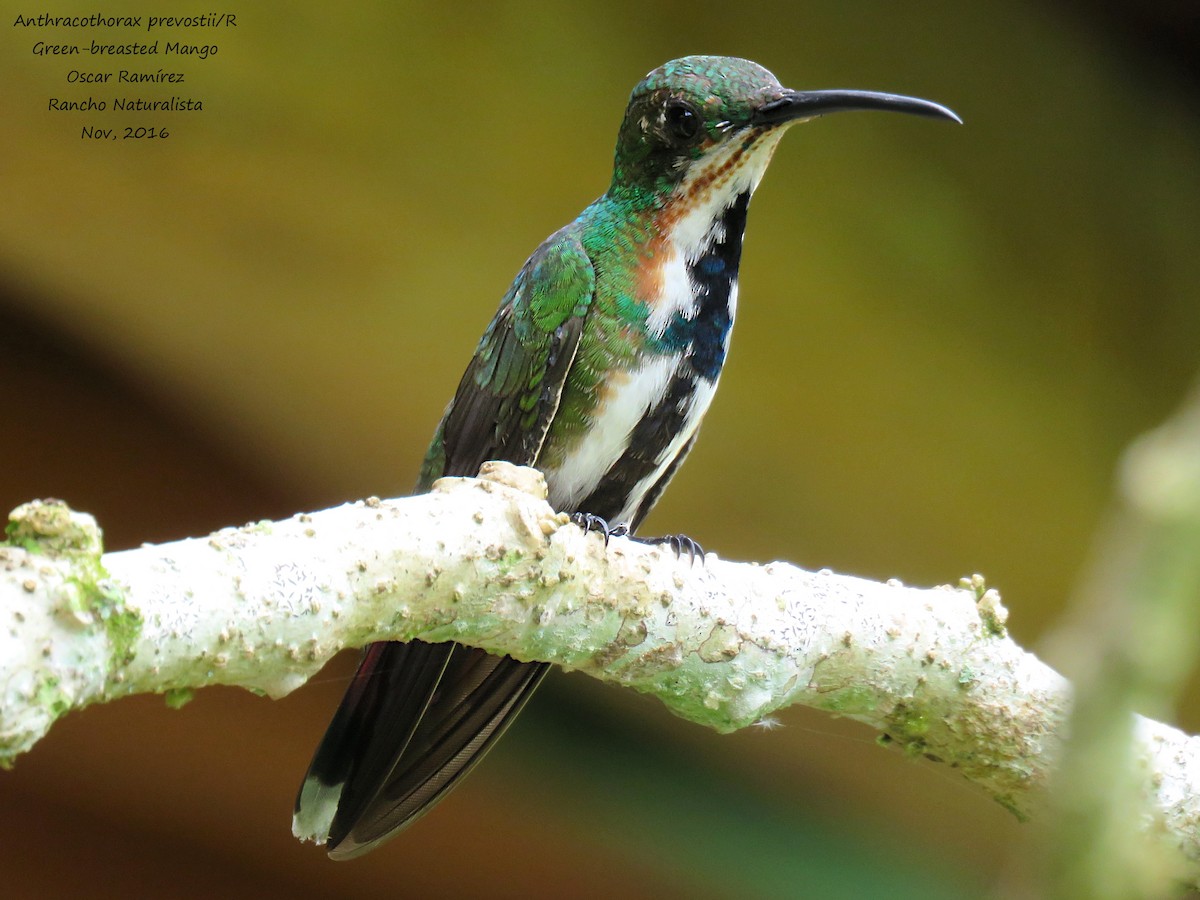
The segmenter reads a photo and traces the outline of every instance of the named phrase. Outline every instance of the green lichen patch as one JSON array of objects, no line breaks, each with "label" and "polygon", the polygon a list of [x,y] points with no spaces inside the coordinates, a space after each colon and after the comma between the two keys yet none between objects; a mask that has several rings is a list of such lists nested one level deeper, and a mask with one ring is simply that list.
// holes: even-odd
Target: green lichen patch
[{"label": "green lichen patch", "polygon": [[98,557],[102,551],[102,532],[91,515],[75,512],[63,501],[48,499],[28,502],[11,511],[5,531],[8,544],[21,547],[29,552],[58,556],[80,553],[93,554]]},{"label": "green lichen patch", "polygon": [[869,714],[877,706],[877,695],[867,687],[852,685],[845,688],[831,692],[823,697],[819,707],[825,711],[839,715],[845,715],[849,716]]},{"label": "green lichen patch", "polygon": [[133,648],[141,633],[143,621],[140,611],[126,605],[124,592],[109,576],[100,561],[99,555],[89,555],[75,559],[74,574],[65,580],[71,588],[71,612],[84,615],[104,629],[109,643],[109,663],[110,673],[127,664],[134,656]]},{"label": "green lichen patch", "polygon": [[515,569],[521,566],[525,561],[525,554],[519,549],[515,549],[511,548],[504,551],[497,561],[498,563],[498,568],[502,574],[510,574]]},{"label": "green lichen patch", "polygon": [[999,592],[994,589],[988,589],[977,599],[977,609],[981,622],[989,635],[996,637],[1003,637],[1007,634],[1006,627],[1008,612],[1001,600]]},{"label": "green lichen patch", "polygon": [[1006,635],[1007,610],[1003,605],[1000,594],[996,589],[988,587],[985,577],[981,573],[959,579],[960,589],[971,591],[974,595],[978,613],[986,634],[995,637],[1002,637]]},{"label": "green lichen patch", "polygon": [[194,691],[189,688],[172,688],[164,692],[164,699],[167,706],[172,709],[179,709],[191,702],[194,696]]},{"label": "green lichen patch", "polygon": [[44,679],[38,687],[35,693],[34,702],[48,713],[53,722],[67,713],[71,707],[71,701],[61,688],[59,678],[51,676]]},{"label": "green lichen patch", "polygon": [[927,755],[927,737],[933,724],[934,719],[928,710],[918,703],[898,703],[887,720],[886,731],[892,741],[901,745],[906,755],[913,757]]},{"label": "green lichen patch", "polygon": [[55,500],[41,500],[24,504],[12,512],[5,530],[9,544],[22,547],[28,552],[43,554],[63,561],[67,572],[59,595],[64,612],[82,622],[96,624],[104,629],[110,645],[110,672],[130,661],[143,624],[140,612],[126,605],[123,591],[109,576],[102,563],[103,544],[101,530],[90,515],[74,512],[65,503]]},{"label": "green lichen patch", "polygon": [[140,636],[143,625],[143,619],[139,610],[126,606],[123,592],[110,580],[102,579],[95,583],[91,611],[99,617],[108,637],[110,650],[110,671],[131,662],[134,655],[134,646]]},{"label": "green lichen patch", "polygon": [[36,684],[31,695],[22,695],[22,702],[28,704],[21,716],[26,722],[11,730],[0,731],[0,769],[12,769],[17,757],[28,751],[42,733],[72,708],[72,699],[62,688],[60,679],[56,676],[43,676]]}]

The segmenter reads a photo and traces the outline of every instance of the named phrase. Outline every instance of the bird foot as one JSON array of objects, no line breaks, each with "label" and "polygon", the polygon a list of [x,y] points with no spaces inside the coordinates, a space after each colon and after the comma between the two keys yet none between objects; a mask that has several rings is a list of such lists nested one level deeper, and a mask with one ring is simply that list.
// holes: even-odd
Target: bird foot
[{"label": "bird foot", "polygon": [[672,534],[656,537],[640,537],[628,534],[629,540],[648,545],[668,545],[673,549],[677,558],[681,558],[685,551],[689,557],[689,564],[694,564],[698,558],[703,563],[705,553],[701,545],[695,540],[684,534]]},{"label": "bird foot", "polygon": [[590,513],[576,512],[570,515],[571,522],[584,530],[585,534],[595,532],[602,534],[606,547],[610,537],[620,537],[627,536],[629,532],[628,526],[623,524],[612,526],[603,518]]},{"label": "bird foot", "polygon": [[677,558],[681,558],[684,553],[688,554],[690,563],[694,564],[698,557],[703,562],[704,550],[699,543],[686,535],[676,534],[654,537],[642,537],[631,534],[627,524],[618,524],[612,527],[605,519],[590,513],[576,512],[571,515],[571,522],[587,532],[597,532],[603,535],[606,547],[610,538],[617,537],[625,537],[632,541],[646,545],[669,545],[674,551]]}]

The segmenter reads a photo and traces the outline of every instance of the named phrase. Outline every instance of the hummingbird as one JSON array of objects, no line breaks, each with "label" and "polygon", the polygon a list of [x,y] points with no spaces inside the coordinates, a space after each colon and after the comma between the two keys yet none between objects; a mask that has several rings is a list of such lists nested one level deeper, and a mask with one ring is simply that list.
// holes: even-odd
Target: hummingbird
[{"label": "hummingbird", "polygon": [[[748,205],[784,132],[793,124],[836,112],[880,109],[960,122],[951,109],[920,98],[855,90],[791,91],[754,61],[720,56],[688,56],[653,69],[632,91],[618,135],[608,191],[535,249],[506,291],[437,427],[421,468],[416,491],[427,491],[440,476],[476,476],[483,462],[496,459],[534,467],[544,473],[550,505],[589,531],[672,545],[694,554],[699,546],[680,535],[647,540],[633,535],[687,455],[714,395],[729,346],[738,297],[738,274]],[[370,644],[311,763],[295,804],[294,832],[324,845],[334,860],[359,856],[405,828],[445,796],[495,743],[548,672],[548,663],[523,662],[450,643],[412,641]]]}]

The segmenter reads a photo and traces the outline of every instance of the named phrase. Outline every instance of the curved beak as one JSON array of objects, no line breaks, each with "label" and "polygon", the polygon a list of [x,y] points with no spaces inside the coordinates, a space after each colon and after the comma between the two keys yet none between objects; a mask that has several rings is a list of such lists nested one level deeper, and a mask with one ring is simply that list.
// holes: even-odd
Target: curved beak
[{"label": "curved beak", "polygon": [[832,113],[856,110],[874,110],[898,112],[949,120],[962,125],[961,119],[949,108],[927,100],[900,95],[876,92],[851,90],[824,90],[820,91],[787,91],[783,96],[765,103],[754,111],[750,122],[755,125],[775,125]]}]

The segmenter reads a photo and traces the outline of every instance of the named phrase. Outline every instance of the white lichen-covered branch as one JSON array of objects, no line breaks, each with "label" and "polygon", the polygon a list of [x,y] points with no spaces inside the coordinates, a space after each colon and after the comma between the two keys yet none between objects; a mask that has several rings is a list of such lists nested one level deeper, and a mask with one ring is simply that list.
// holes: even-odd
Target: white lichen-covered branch
[{"label": "white lichen-covered branch", "polygon": [[[1036,813],[1057,756],[1071,693],[1063,678],[1010,641],[999,596],[976,579],[955,587],[920,589],[773,564],[761,565],[677,558],[670,549],[586,534],[548,506],[536,471],[489,463],[479,479],[442,479],[430,494],[393,501],[365,501],[283,521],[227,529],[203,538],[102,555],[94,522],[55,503],[31,503],[13,512],[0,566],[0,763],[30,748],[65,711],[135,693],[160,691],[172,699],[209,684],[238,685],[277,697],[297,688],[339,650],[381,639],[453,640],[528,660],[543,660],[653,694],[682,717],[724,731],[751,725],[796,702],[867,722],[907,751],[955,767],[1020,816]],[[1200,864],[1200,743],[1165,725],[1139,720],[1135,756],[1145,784],[1147,832]]]}]

